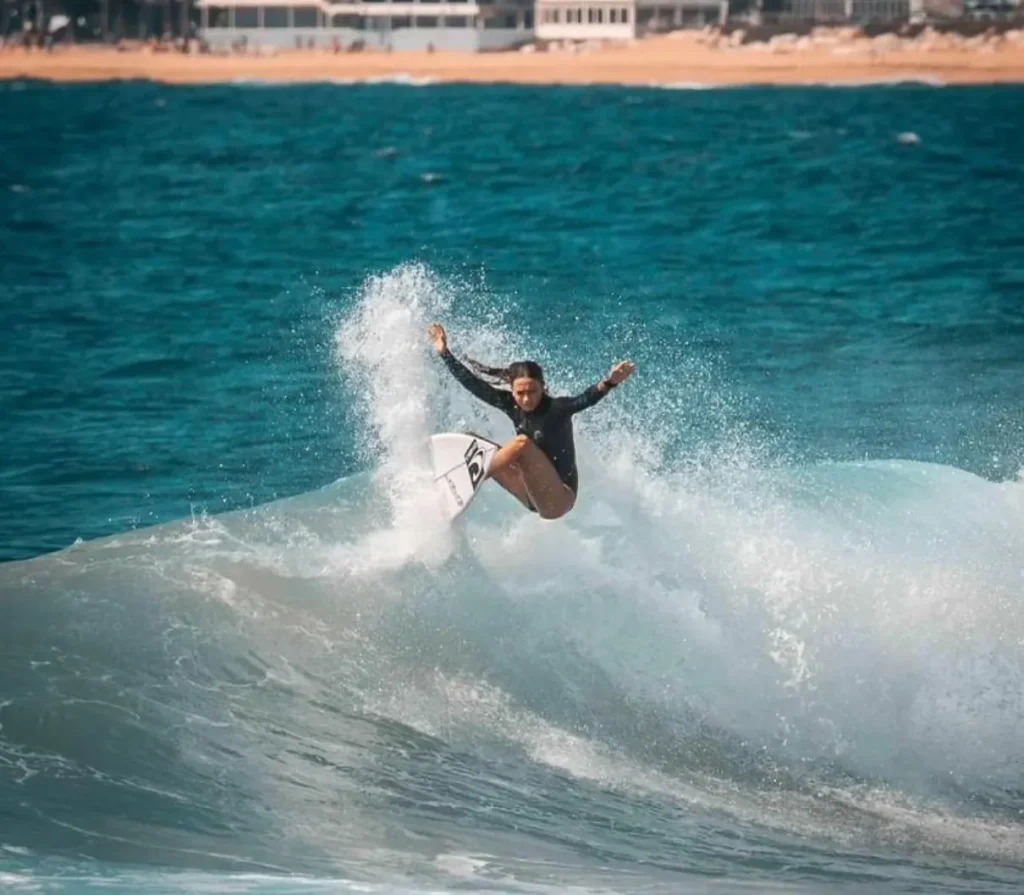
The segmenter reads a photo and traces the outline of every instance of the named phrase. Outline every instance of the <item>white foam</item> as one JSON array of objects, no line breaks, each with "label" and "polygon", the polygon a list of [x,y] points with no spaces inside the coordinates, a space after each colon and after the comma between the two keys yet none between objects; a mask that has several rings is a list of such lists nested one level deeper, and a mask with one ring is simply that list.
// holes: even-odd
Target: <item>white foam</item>
[{"label": "white foam", "polygon": [[688,91],[693,90],[706,90],[727,88],[729,85],[701,82],[649,82],[646,86],[655,89]]},{"label": "white foam", "polygon": [[429,86],[440,83],[439,79],[426,76],[420,76],[407,73],[396,73],[390,75],[369,77],[362,79],[361,83],[372,84],[394,84],[418,87]]},{"label": "white foam", "polygon": [[[840,758],[859,772],[897,781],[942,774],[952,763],[967,777],[1013,779],[1015,743],[1024,741],[1024,718],[1018,697],[1024,686],[1016,651],[1024,636],[1024,608],[1019,599],[1019,563],[1024,551],[1019,494],[959,471],[924,463],[838,464],[808,469],[771,465],[772,453],[732,422],[733,400],[711,371],[663,346],[652,346],[652,366],[673,371],[671,388],[639,377],[575,421],[583,490],[572,516],[553,525],[526,514],[496,487],[483,492],[466,526],[471,559],[490,577],[483,589],[512,603],[555,638],[574,645],[566,661],[590,663],[623,690],[674,719],[696,711],[712,724],[799,760]],[[437,569],[455,548],[436,517],[424,450],[428,433],[467,422],[471,413],[488,413],[449,380],[426,343],[425,327],[435,317],[451,317],[450,338],[485,361],[521,356],[500,321],[501,310],[475,300],[474,325],[458,323],[458,290],[419,266],[406,266],[369,281],[338,333],[341,367],[364,393],[370,462],[390,508],[389,521],[337,550],[336,563],[350,574],[377,575],[423,561]],[[696,413],[705,439],[682,452],[672,449],[674,429]],[[577,385],[603,372],[599,356],[615,357],[615,346],[594,344]],[[496,437],[508,432],[508,422],[492,413],[489,424]],[[552,380],[564,379],[567,371],[552,363]],[[528,662],[530,643],[516,644]]]},{"label": "white foam", "polygon": [[489,862],[469,855],[447,853],[439,855],[435,858],[435,865],[448,875],[460,879],[472,879],[480,875],[480,871],[488,867]]},{"label": "white foam", "polygon": [[894,86],[915,85],[939,88],[948,86],[948,82],[939,76],[923,73],[919,74],[895,75],[886,77],[816,82],[816,85],[839,88],[889,87]]},{"label": "white foam", "polygon": [[337,357],[355,391],[354,402],[363,406],[367,426],[364,450],[370,456],[377,485],[386,495],[390,508],[389,525],[370,533],[353,549],[345,549],[339,559],[349,568],[367,572],[400,567],[412,558],[432,565],[443,561],[450,553],[453,541],[444,519],[442,499],[434,485],[427,440],[434,430],[429,414],[431,385],[437,381],[435,371],[430,368],[426,330],[433,318],[446,310],[447,296],[439,282],[422,266],[410,265],[385,276],[371,278],[364,287],[353,314],[340,323],[336,337]]},{"label": "white foam", "polygon": [[388,75],[344,78],[320,78],[298,81],[293,79],[240,76],[226,82],[233,86],[244,87],[267,88],[293,87],[311,85],[351,86],[372,85],[395,85],[413,87],[424,87],[442,83],[439,79],[400,72]]},{"label": "white foam", "polygon": [[[872,78],[810,81],[790,84],[782,83],[764,85],[757,82],[733,83],[718,83],[687,81],[647,82],[641,85],[629,82],[614,84],[602,81],[583,82],[577,86],[617,86],[627,89],[641,88],[676,91],[739,90],[762,86],[770,86],[775,89],[818,87],[848,88],[885,87],[909,85],[919,85],[939,88],[948,86],[948,82],[938,75],[922,73]],[[292,87],[307,85],[329,85],[341,87],[384,85],[394,85],[420,88],[448,84],[448,79],[398,72],[394,74],[348,78],[342,77],[321,78],[298,81],[294,80],[244,76],[233,78],[226,82],[232,86],[254,88],[269,88]],[[475,85],[484,88],[492,85],[485,82]]]},{"label": "white foam", "polygon": [[43,883],[26,874],[11,873],[0,871],[0,888],[9,888],[18,891],[42,891],[44,887]]}]

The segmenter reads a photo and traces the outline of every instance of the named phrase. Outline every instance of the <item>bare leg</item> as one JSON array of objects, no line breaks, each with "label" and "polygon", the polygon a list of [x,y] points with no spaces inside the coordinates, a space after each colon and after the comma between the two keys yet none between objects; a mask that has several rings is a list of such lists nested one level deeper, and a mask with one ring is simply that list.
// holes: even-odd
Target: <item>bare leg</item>
[{"label": "bare leg", "polygon": [[518,435],[496,452],[489,468],[488,477],[496,480],[523,502],[523,492],[543,519],[556,519],[571,511],[575,502],[575,494],[562,482],[550,461],[536,445],[525,435]]},{"label": "bare leg", "polygon": [[492,470],[488,472],[488,477],[493,479],[509,493],[523,504],[526,509],[531,509],[531,503],[529,494],[524,483],[521,471],[517,465],[510,465],[496,473]]}]

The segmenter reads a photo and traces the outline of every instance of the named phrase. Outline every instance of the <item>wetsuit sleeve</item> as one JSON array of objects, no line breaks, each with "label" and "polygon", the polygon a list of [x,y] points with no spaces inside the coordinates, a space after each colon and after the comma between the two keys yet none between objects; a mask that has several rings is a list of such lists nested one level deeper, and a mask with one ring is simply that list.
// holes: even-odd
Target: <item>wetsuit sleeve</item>
[{"label": "wetsuit sleeve", "polygon": [[494,387],[477,377],[446,349],[440,356],[456,380],[475,396],[486,403],[503,411],[510,412],[512,400],[510,393]]},{"label": "wetsuit sleeve", "polygon": [[571,415],[582,411],[595,405],[610,393],[614,387],[605,381],[606,388],[602,391],[597,384],[591,386],[584,392],[576,396],[560,399],[561,408],[566,414]]}]

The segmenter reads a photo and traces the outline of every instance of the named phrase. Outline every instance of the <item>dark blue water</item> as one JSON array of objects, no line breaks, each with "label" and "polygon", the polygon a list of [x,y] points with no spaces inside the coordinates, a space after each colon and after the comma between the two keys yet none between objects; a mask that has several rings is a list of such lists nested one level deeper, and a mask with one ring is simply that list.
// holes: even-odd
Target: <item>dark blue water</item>
[{"label": "dark blue water", "polygon": [[[700,91],[436,86],[168,87],[146,84],[64,86],[0,83],[0,255],[3,344],[0,366],[0,884],[48,890],[203,891],[712,891],[1019,891],[1024,877],[1024,679],[1024,232],[1024,89],[903,86]],[[554,392],[578,391],[629,356],[638,375],[577,422],[582,495],[571,517],[553,524],[523,514],[504,493],[486,490],[455,530],[441,524],[424,472],[427,435],[470,427],[501,439],[509,427],[450,381],[423,336],[432,319],[446,322],[455,352],[497,362],[529,355],[544,363]]]}]

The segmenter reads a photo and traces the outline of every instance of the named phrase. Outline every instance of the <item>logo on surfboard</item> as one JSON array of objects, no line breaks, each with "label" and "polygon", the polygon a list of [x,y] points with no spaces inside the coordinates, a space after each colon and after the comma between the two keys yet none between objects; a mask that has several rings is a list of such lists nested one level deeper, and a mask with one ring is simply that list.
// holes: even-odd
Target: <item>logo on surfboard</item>
[{"label": "logo on surfboard", "polygon": [[475,492],[484,475],[484,451],[479,445],[477,440],[474,438],[464,453],[465,464],[470,478],[470,482]]}]

